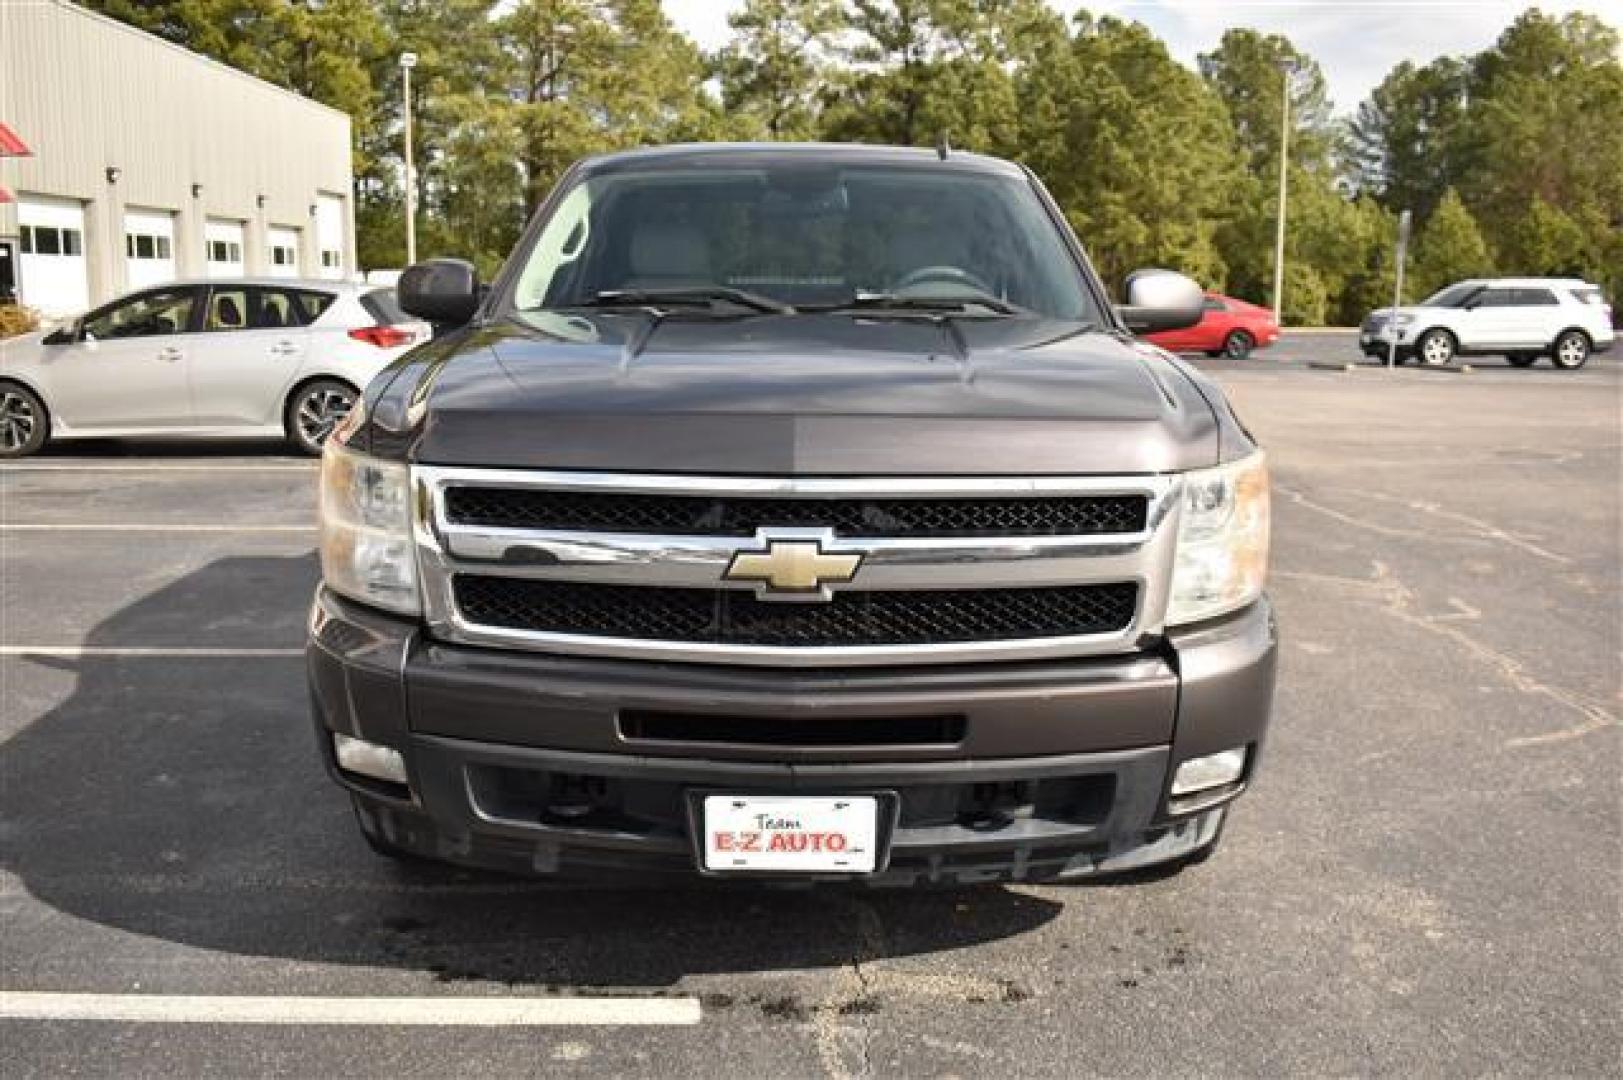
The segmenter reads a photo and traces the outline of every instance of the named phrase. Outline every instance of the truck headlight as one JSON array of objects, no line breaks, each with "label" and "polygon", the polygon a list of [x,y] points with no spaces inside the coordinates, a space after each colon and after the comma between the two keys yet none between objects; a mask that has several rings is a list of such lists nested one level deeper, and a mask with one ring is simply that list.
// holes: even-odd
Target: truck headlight
[{"label": "truck headlight", "polygon": [[1258,451],[1237,463],[1185,473],[1175,564],[1166,621],[1170,625],[1191,623],[1241,608],[1260,597],[1266,578],[1270,525],[1269,481],[1264,453]]},{"label": "truck headlight", "polygon": [[347,448],[336,432],[323,449],[320,486],[320,552],[323,577],[328,587],[349,598],[404,614],[418,614],[421,610],[411,519],[411,489],[408,465],[375,459]]}]

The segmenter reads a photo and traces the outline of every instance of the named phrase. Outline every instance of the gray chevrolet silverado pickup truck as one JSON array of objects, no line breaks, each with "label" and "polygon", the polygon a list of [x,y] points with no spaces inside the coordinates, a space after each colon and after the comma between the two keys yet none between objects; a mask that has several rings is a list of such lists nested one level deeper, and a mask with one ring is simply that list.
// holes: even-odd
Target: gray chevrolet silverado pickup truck
[{"label": "gray chevrolet silverado pickup truck", "polygon": [[308,668],[321,752],[378,852],[534,874],[676,874],[900,885],[1073,878],[1204,859],[1255,772],[1271,705],[1277,632],[1265,592],[1270,492],[1262,453],[1210,379],[1131,335],[1199,319],[1200,288],[1166,270],[1136,273],[1114,307],[1062,214],[1029,170],[976,154],[896,148],[774,145],[669,147],[588,159],[566,173],[491,284],[461,260],[430,260],[402,276],[401,305],[441,331],[377,378],[325,448],[321,481],[321,583],[310,621]]}]

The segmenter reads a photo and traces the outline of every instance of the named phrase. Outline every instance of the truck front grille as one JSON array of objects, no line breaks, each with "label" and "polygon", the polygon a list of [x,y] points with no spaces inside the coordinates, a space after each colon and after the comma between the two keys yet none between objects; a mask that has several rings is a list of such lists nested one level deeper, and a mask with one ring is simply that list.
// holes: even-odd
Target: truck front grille
[{"label": "truck front grille", "polygon": [[827,603],[788,603],[764,601],[747,592],[722,589],[684,589],[550,582],[480,575],[457,575],[454,582],[455,599],[464,616],[479,624],[529,632],[726,645],[825,647],[908,645],[1081,636],[1121,631],[1131,622],[1137,605],[1137,585],[1129,582],[1045,588],[838,593]]},{"label": "truck front grille", "polygon": [[650,493],[586,492],[477,486],[448,488],[445,498],[446,517],[453,524],[516,529],[747,537],[770,527],[821,527],[854,537],[1076,536],[1136,533],[1144,528],[1150,500],[1142,494],[1116,494],[1077,496],[973,498],[851,498],[793,499],[762,497],[670,495]]},{"label": "truck front grille", "polygon": [[1104,476],[795,478],[603,473],[416,465],[413,470],[418,558],[428,634],[435,639],[467,645],[667,662],[757,665],[784,668],[1029,660],[1133,652],[1162,631],[1183,486],[1174,474]]}]

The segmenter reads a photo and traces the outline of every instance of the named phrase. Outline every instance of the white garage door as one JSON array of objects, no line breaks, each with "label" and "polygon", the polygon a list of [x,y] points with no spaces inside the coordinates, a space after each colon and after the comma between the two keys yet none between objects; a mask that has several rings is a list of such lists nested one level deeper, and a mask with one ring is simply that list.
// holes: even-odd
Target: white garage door
[{"label": "white garage door", "polygon": [[18,214],[20,233],[20,296],[23,303],[49,316],[64,316],[83,312],[89,305],[88,269],[84,246],[85,213],[83,204],[76,201],[24,195],[19,199]]},{"label": "white garage door", "polygon": [[297,229],[279,226],[272,226],[267,229],[267,261],[266,272],[269,276],[291,278],[299,276],[299,233]]},{"label": "white garage door", "polygon": [[244,249],[245,239],[245,226],[243,222],[211,219],[205,223],[205,243],[206,273],[209,278],[237,278],[245,275]]},{"label": "white garage door", "polygon": [[132,290],[175,280],[174,231],[174,214],[165,211],[127,210],[125,214],[125,252],[127,263],[127,286]]},{"label": "white garage door", "polygon": [[316,227],[315,231],[318,254],[318,273],[323,278],[338,280],[345,276],[344,255],[344,203],[342,199],[334,196],[320,195],[317,200]]}]

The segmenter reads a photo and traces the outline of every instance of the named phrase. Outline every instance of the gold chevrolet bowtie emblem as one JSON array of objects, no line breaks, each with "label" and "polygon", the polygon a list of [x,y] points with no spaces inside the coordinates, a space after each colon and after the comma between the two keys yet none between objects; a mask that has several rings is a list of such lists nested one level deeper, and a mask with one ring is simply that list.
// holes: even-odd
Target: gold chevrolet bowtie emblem
[{"label": "gold chevrolet bowtie emblem", "polygon": [[740,551],[735,554],[724,575],[729,580],[758,582],[763,596],[770,591],[782,593],[825,593],[827,584],[851,582],[862,562],[863,555],[854,553],[825,553],[817,539],[800,540],[767,540],[765,551]]}]

